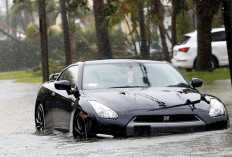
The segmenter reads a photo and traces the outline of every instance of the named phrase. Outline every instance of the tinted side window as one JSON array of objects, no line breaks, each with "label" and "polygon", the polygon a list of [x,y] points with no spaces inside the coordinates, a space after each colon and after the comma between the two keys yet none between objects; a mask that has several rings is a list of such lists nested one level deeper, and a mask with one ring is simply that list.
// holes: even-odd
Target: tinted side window
[{"label": "tinted side window", "polygon": [[60,75],[57,80],[59,80],[57,81],[63,80],[64,76],[67,71],[66,69],[65,71],[63,71]]},{"label": "tinted side window", "polygon": [[73,66],[69,68],[64,71],[61,75],[59,79],[60,80],[66,80],[70,82],[72,86],[72,87],[76,87],[75,86],[78,80],[78,66]]},{"label": "tinted side window", "polygon": [[190,39],[192,37],[188,36],[184,36],[180,42],[179,41],[178,45],[182,45],[187,43]]},{"label": "tinted side window", "polygon": [[226,36],[225,31],[221,31],[221,32],[212,33],[212,42],[225,41],[226,41]]}]

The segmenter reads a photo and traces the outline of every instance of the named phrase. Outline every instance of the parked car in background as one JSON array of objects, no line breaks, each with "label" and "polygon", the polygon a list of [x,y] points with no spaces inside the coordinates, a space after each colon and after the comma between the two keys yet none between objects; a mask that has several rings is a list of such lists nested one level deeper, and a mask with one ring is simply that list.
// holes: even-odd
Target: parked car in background
[{"label": "parked car in background", "polygon": [[[197,51],[197,31],[191,33],[185,34],[183,38],[180,43],[177,44],[173,49],[173,53],[172,64],[177,67],[186,68],[184,69],[190,70],[194,69],[196,67]],[[212,29],[211,33],[212,35],[212,69],[223,66],[227,66],[229,65],[228,58],[225,29],[223,28],[215,28],[217,29]]]}]

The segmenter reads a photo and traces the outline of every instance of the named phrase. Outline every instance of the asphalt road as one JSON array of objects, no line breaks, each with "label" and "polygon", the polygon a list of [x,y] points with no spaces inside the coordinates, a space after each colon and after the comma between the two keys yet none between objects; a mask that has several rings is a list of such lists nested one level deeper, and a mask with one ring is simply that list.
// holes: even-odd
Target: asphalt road
[{"label": "asphalt road", "polygon": [[[34,102],[40,84],[30,84],[14,83],[8,80],[6,81],[0,81],[0,156],[71,156],[148,156],[225,156],[232,156],[232,133],[230,129],[226,130],[218,131],[184,134],[153,137],[139,138],[117,139],[102,139],[87,141],[76,141],[68,134],[63,134],[55,131],[53,135],[40,135],[35,133],[34,124]],[[205,85],[201,92],[215,95],[222,99],[226,104],[231,118],[232,116],[232,89],[230,88],[229,81],[219,81],[213,85]]]}]

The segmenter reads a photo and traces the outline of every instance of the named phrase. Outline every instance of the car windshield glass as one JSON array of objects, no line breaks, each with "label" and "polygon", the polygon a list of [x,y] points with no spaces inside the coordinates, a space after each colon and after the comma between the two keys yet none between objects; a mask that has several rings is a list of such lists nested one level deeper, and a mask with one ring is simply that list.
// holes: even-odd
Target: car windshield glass
[{"label": "car windshield glass", "polygon": [[117,88],[136,88],[157,87],[189,87],[189,85],[185,79],[174,69],[171,65],[162,63],[122,63],[118,64],[93,64],[85,65],[84,69],[83,80],[83,89],[94,89]]}]

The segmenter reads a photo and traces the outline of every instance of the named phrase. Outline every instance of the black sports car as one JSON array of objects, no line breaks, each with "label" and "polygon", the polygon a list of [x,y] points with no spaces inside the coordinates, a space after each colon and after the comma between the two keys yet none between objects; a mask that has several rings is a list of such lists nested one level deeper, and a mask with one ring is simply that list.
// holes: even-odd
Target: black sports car
[{"label": "black sports car", "polygon": [[52,74],[49,81],[43,84],[40,89],[36,100],[35,111],[35,124],[38,131],[55,129],[72,133],[74,137],[86,138],[98,135],[110,135],[115,137],[124,136],[136,136],[186,132],[195,131],[203,131],[221,129],[225,129],[229,127],[229,119],[224,104],[217,98],[213,96],[201,94],[196,88],[202,86],[202,81],[198,79],[194,78],[190,85],[186,80],[171,64],[164,62],[137,60],[101,60],[93,61],[79,62],[71,65],[66,68],[60,73]]}]

